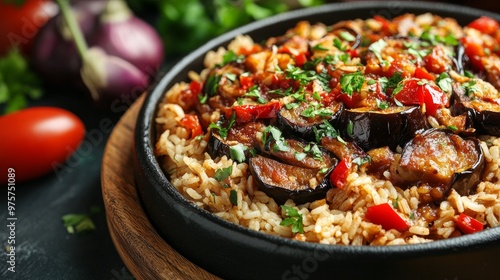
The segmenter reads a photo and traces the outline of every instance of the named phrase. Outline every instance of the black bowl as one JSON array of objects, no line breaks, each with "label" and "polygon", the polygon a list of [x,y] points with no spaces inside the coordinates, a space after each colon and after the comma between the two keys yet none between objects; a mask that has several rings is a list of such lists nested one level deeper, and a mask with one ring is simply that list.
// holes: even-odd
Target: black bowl
[{"label": "black bowl", "polygon": [[163,173],[152,150],[157,136],[154,121],[159,101],[163,98],[165,90],[178,82],[188,80],[187,75],[189,70],[201,71],[204,53],[226,45],[238,34],[248,34],[257,41],[282,34],[301,20],[331,24],[342,20],[371,17],[378,14],[390,19],[407,12],[418,14],[429,12],[457,19],[460,24],[465,25],[477,17],[486,15],[500,20],[500,15],[455,5],[425,2],[351,2],[333,4],[286,13],[241,27],[212,40],[182,59],[165,75],[148,95],[138,117],[135,138],[136,159],[135,164],[137,186],[146,211],[158,231],[167,242],[190,261],[214,274],[227,279],[339,279],[375,278],[420,279],[424,278],[439,279],[488,279],[500,277],[500,227],[465,236],[422,244],[395,246],[353,246],[329,245],[301,242],[257,232],[228,222],[195,206],[180,195]]}]

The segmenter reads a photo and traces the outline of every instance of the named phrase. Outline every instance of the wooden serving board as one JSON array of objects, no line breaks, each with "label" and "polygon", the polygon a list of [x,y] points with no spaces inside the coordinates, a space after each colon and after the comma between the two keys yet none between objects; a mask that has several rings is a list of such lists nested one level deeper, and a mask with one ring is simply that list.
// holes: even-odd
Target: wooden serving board
[{"label": "wooden serving board", "polygon": [[101,170],[101,180],[103,197],[110,234],[114,244],[120,256],[131,273],[137,279],[220,279],[191,262],[176,251],[157,233],[143,209],[135,184],[133,168],[133,142],[136,119],[144,99],[144,94],[129,109],[122,117],[115,127],[107,142],[104,153]]}]

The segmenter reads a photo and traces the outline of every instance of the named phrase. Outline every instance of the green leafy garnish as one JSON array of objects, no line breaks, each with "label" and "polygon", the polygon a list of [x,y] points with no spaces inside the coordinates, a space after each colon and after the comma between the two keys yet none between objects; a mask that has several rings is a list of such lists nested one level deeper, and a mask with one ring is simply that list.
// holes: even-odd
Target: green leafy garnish
[{"label": "green leafy garnish", "polygon": [[273,126],[267,126],[262,135],[262,141],[266,146],[268,142],[272,140],[270,139],[274,139],[274,145],[273,149],[276,151],[281,151],[286,152],[290,150],[290,148],[284,137],[282,136],[282,132],[277,128]]},{"label": "green leafy garnish", "polygon": [[291,226],[292,233],[303,233],[303,218],[296,208],[289,206],[285,205],[281,205],[282,210],[285,212],[285,217],[280,224],[280,225],[285,226]]},{"label": "green leafy garnish", "polygon": [[346,41],[351,42],[352,42],[356,40],[356,37],[349,32],[345,31],[343,31],[339,34],[340,36],[340,37]]},{"label": "green leafy garnish", "polygon": [[204,91],[202,95],[201,92],[198,96],[198,98],[201,104],[203,104],[207,102],[208,98],[216,95],[218,90],[219,84],[222,77],[221,75],[215,75],[213,74],[208,76],[204,87]]},{"label": "green leafy garnish", "polygon": [[62,218],[63,224],[66,228],[67,232],[71,234],[78,233],[76,234],[85,233],[94,230],[96,227],[91,217],[96,214],[100,212],[100,207],[96,206],[91,206],[89,213],[80,214],[76,214],[72,213],[63,215]]},{"label": "green leafy garnish", "polygon": [[226,180],[232,173],[233,167],[231,164],[230,166],[223,168],[218,169],[215,171],[214,178],[215,179],[220,182]]},{"label": "green leafy garnish", "polygon": [[370,163],[371,161],[371,157],[367,155],[368,156],[362,157],[356,157],[352,162],[358,165],[359,166],[360,166],[366,163]]},{"label": "green leafy garnish", "polygon": [[227,136],[229,131],[235,122],[236,116],[236,115],[233,111],[233,114],[232,114],[228,124],[227,127],[224,127],[219,124],[214,123],[210,123],[209,128],[218,130],[220,136],[225,139]]},{"label": "green leafy garnish", "polygon": [[446,72],[444,72],[440,74],[436,80],[437,85],[441,88],[442,91],[446,93],[451,94],[452,90],[452,85],[453,81],[450,77]]},{"label": "green leafy garnish", "polygon": [[356,73],[343,74],[340,79],[340,83],[342,91],[346,94],[350,96],[355,92],[359,92],[360,91],[365,80],[365,79],[364,75],[360,72],[354,72]]},{"label": "green leafy garnish", "polygon": [[242,162],[246,160],[245,153],[245,151],[249,148],[241,143],[239,143],[235,145],[229,147],[230,155],[231,159],[241,163]]},{"label": "green leafy garnish", "polygon": [[260,87],[256,85],[252,85],[254,86],[250,87],[248,92],[243,95],[246,97],[254,97],[256,98],[258,103],[263,104],[267,103],[268,102],[262,95],[262,93]]},{"label": "green leafy garnish", "polygon": [[237,191],[233,189],[233,190],[230,191],[230,196],[229,198],[231,203],[235,206],[239,205],[238,204],[237,193]]},{"label": "green leafy garnish", "polygon": [[379,40],[371,44],[368,49],[373,52],[382,65],[383,64],[388,63],[382,59],[381,54],[383,49],[387,47],[387,42],[384,41],[386,40],[380,39]]},{"label": "green leafy garnish", "polygon": [[29,99],[38,99],[43,95],[42,83],[40,79],[29,67],[29,65],[25,58],[16,50],[11,50],[8,54],[0,59],[0,105],[5,104],[3,111],[3,113],[9,113],[26,107]]},{"label": "green leafy garnish", "polygon": [[240,55],[238,56],[234,51],[230,50],[228,50],[223,56],[223,65],[230,64],[228,63],[234,62],[241,63],[243,62],[245,57],[244,55]]},{"label": "green leafy garnish", "polygon": [[319,129],[315,127],[313,127],[314,132],[315,134],[316,142],[321,143],[321,139],[324,137],[328,137],[335,138],[341,142],[342,143],[346,143],[341,137],[339,132],[327,121],[326,120],[321,124],[319,125]]}]

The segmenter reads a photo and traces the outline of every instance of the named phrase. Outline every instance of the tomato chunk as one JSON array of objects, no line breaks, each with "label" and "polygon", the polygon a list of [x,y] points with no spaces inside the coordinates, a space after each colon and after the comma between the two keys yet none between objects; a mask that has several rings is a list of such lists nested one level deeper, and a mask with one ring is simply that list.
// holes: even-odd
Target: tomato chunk
[{"label": "tomato chunk", "polygon": [[483,33],[491,35],[495,33],[499,28],[500,26],[498,22],[496,20],[486,16],[481,16],[467,25],[469,27],[473,28],[482,32]]},{"label": "tomato chunk", "polygon": [[445,107],[449,105],[449,98],[440,88],[433,84],[429,82],[424,81],[417,78],[411,78],[402,82],[404,83],[401,89],[397,92],[395,92],[394,99],[398,101],[404,105],[425,105],[426,114],[433,116],[436,112],[438,108]]},{"label": "tomato chunk", "polygon": [[365,216],[370,222],[381,225],[385,230],[395,229],[399,231],[403,231],[408,230],[409,226],[403,218],[387,203],[376,205],[368,207]]},{"label": "tomato chunk", "polygon": [[258,105],[248,105],[234,106],[226,111],[226,116],[229,120],[234,111],[236,118],[236,122],[243,123],[250,122],[259,119],[266,119],[275,117],[278,112],[281,108],[279,101],[273,101],[275,102],[270,102],[266,104]]},{"label": "tomato chunk", "polygon": [[199,135],[203,134],[203,131],[198,118],[196,115],[190,114],[186,114],[180,121],[180,125],[190,130],[191,134],[191,138],[195,138]]},{"label": "tomato chunk", "polygon": [[478,232],[483,230],[484,226],[481,222],[463,213],[461,213],[455,220],[457,226],[460,230],[462,233],[467,234]]}]

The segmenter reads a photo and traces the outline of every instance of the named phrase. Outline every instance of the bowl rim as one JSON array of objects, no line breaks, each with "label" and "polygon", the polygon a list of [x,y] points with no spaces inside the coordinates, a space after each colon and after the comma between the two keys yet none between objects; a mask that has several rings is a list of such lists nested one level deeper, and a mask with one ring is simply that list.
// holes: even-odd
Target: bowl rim
[{"label": "bowl rim", "polygon": [[179,73],[186,70],[185,67],[194,61],[203,57],[208,51],[213,50],[220,46],[224,46],[237,35],[244,34],[284,21],[296,20],[305,17],[309,17],[319,13],[340,12],[344,10],[361,9],[381,9],[386,8],[390,5],[399,5],[403,9],[428,11],[434,14],[456,14],[469,17],[485,15],[500,20],[500,15],[486,11],[454,4],[422,1],[408,2],[387,1],[382,3],[377,1],[357,1],[353,2],[330,3],[320,6],[291,11],[280,14],[242,26],[219,36],[207,42],[181,59],[169,69],[167,73],[155,84],[147,95],[139,113],[135,133],[135,147],[140,166],[146,172],[150,187],[159,188],[160,195],[169,197],[191,212],[190,218],[199,217],[216,226],[225,228],[230,231],[235,231],[253,239],[271,243],[280,246],[289,246],[295,249],[336,254],[342,253],[354,256],[363,256],[371,257],[382,254],[386,256],[408,257],[416,254],[435,255],[444,254],[452,250],[475,249],[498,243],[500,239],[500,227],[490,228],[477,233],[424,243],[414,244],[382,246],[356,245],[337,245],[298,241],[253,230],[227,221],[195,205],[181,195],[171,184],[159,164],[153,152],[154,142],[154,119],[157,112],[158,105],[168,88],[173,85]]}]

